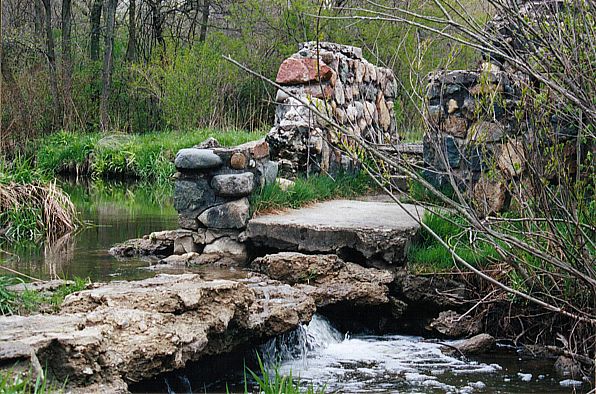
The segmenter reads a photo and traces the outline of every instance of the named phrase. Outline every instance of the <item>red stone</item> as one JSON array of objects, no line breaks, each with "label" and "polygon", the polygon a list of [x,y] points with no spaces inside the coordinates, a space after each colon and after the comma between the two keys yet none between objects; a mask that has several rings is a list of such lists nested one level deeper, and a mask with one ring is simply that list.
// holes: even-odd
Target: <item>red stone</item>
[{"label": "red stone", "polygon": [[317,60],[312,58],[301,58],[303,59],[288,58],[281,64],[276,78],[276,82],[283,85],[301,84],[319,80],[323,81],[327,81],[332,78],[333,72],[331,68],[324,64],[319,62],[319,69],[317,69]]}]

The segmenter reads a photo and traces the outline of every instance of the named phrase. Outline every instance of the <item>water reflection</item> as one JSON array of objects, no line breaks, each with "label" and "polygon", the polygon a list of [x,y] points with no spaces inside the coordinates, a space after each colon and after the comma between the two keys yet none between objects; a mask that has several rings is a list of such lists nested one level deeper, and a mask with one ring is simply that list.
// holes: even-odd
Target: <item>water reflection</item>
[{"label": "water reflection", "polygon": [[1,245],[0,259],[4,260],[3,265],[40,279],[68,278],[73,276],[88,277],[95,281],[114,279],[139,279],[154,275],[151,271],[137,269],[149,265],[148,261],[140,259],[133,259],[118,261],[108,254],[108,250],[113,244],[157,231],[176,228],[176,213],[172,205],[172,188],[170,184],[156,184],[97,181],[92,182],[63,180],[61,186],[71,197],[86,225],[76,233],[67,235],[51,242],[35,243],[31,242]]}]

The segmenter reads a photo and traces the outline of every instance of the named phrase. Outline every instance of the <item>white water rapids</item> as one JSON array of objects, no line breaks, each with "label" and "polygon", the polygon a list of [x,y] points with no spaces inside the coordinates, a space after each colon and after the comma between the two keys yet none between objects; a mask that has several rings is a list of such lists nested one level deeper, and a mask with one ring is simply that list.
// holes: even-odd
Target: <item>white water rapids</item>
[{"label": "white water rapids", "polygon": [[484,392],[489,388],[484,380],[494,378],[503,368],[497,364],[489,364],[468,360],[463,360],[445,355],[440,350],[441,344],[426,341],[420,337],[396,335],[372,336],[360,335],[344,336],[338,331],[323,317],[316,315],[310,323],[287,335],[275,339],[267,343],[261,350],[266,362],[270,364],[280,363],[280,372],[300,378],[301,382],[311,383],[316,387],[325,386],[328,391],[347,393],[368,393],[401,392],[414,393],[421,392],[461,393]]}]

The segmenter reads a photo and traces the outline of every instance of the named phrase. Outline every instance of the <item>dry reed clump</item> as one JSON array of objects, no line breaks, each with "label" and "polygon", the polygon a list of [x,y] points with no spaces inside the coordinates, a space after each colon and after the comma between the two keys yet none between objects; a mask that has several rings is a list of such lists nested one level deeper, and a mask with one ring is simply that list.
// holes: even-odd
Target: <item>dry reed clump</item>
[{"label": "dry reed clump", "polygon": [[68,195],[58,188],[55,182],[42,183],[36,182],[24,184],[20,183],[11,182],[0,185],[0,238],[5,238],[12,241],[22,239],[36,239],[43,236],[50,238],[59,237],[74,230],[77,226],[77,212]]}]

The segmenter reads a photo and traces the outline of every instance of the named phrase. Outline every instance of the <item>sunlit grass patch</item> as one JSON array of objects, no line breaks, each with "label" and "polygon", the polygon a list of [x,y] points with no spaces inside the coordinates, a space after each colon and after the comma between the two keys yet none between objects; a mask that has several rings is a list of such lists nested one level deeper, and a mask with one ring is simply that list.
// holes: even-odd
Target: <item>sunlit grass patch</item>
[{"label": "sunlit grass patch", "polygon": [[335,198],[350,198],[360,196],[368,193],[374,190],[373,181],[365,174],[362,172],[356,175],[343,174],[338,176],[334,179],[325,175],[311,176],[307,178],[300,178],[296,179],[293,185],[289,186],[287,190],[283,190],[281,186],[277,183],[271,184],[264,187],[257,193],[251,197],[251,209],[255,214],[292,208],[297,208],[314,202],[327,200]]},{"label": "sunlit grass patch", "polygon": [[80,133],[61,131],[37,142],[35,148],[36,168],[53,174],[62,172],[87,174],[96,177],[132,177],[147,180],[167,180],[175,173],[173,162],[175,155],[180,149],[191,147],[210,137],[217,139],[222,146],[233,146],[264,137],[265,132],[251,132],[239,130],[193,129],[194,130],[151,132],[143,134],[121,134],[103,135],[99,133]]}]

